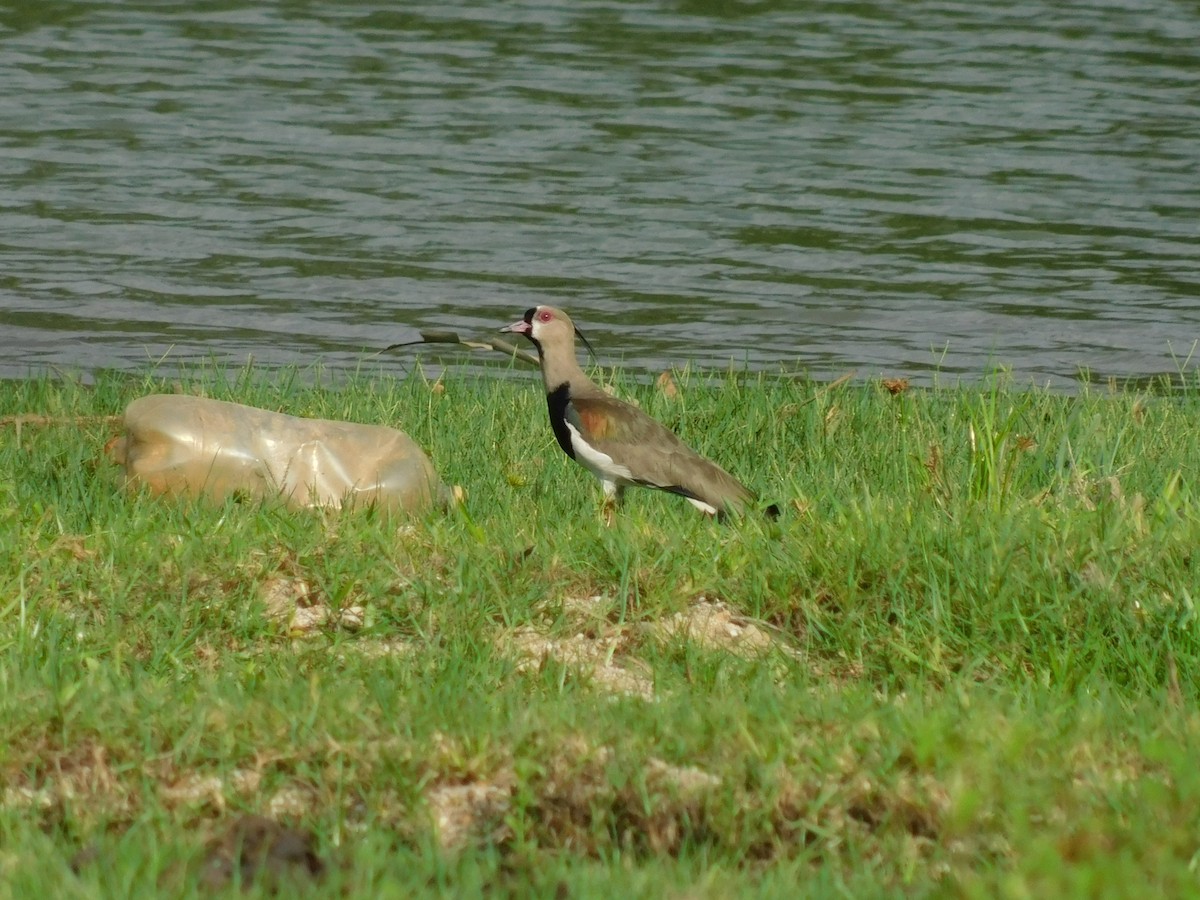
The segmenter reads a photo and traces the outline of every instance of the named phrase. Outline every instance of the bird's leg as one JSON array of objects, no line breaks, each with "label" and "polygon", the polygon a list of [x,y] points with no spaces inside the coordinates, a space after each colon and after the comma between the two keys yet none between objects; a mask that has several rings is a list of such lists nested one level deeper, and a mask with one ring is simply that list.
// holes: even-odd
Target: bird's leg
[{"label": "bird's leg", "polygon": [[622,499],[623,488],[615,482],[606,481],[602,482],[604,492],[604,500],[602,508],[602,514],[606,527],[610,527],[614,524],[616,508]]}]

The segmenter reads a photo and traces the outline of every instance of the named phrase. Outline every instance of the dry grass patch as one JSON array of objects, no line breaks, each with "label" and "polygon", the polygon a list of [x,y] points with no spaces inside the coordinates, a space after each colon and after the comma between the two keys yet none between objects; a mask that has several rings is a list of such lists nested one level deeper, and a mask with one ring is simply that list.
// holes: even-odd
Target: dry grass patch
[{"label": "dry grass patch", "polygon": [[653,757],[638,761],[622,758],[612,747],[591,745],[584,737],[578,735],[558,743],[528,784],[531,801],[524,811],[541,846],[597,856],[610,842],[637,854],[676,855],[686,839],[700,836],[707,830],[705,824],[709,803],[722,783],[722,779],[697,767],[673,765]]},{"label": "dry grass patch", "polygon": [[[763,860],[791,858],[804,848],[824,855],[838,855],[847,846],[897,838],[923,858],[930,856],[942,841],[943,823],[951,803],[949,791],[938,780],[927,774],[903,772],[885,784],[865,760],[848,755],[834,771],[804,773],[791,769],[779,769],[773,798],[766,810],[768,820],[751,842],[750,856]],[[762,807],[747,796],[745,806],[748,811]]]},{"label": "dry grass patch", "polygon": [[[696,766],[673,765],[658,758],[629,756],[607,745],[595,745],[581,734],[539,737],[519,757],[497,763],[491,772],[473,771],[455,773],[454,764],[423,792],[435,836],[443,850],[454,851],[484,844],[507,846],[514,837],[514,823],[521,822],[521,833],[541,849],[581,853],[594,858],[615,841],[621,847],[641,853],[670,855],[678,852],[685,840],[698,834],[709,803],[723,786],[723,778]],[[437,749],[428,763],[439,768],[462,752],[455,742],[446,740],[443,748],[451,757],[439,762]]]},{"label": "dry grass patch", "polygon": [[134,814],[140,805],[137,790],[122,774],[120,764],[114,764],[106,747],[97,743],[84,743],[64,751],[55,752],[46,747],[36,770],[9,774],[2,796],[4,807],[12,809],[29,809],[51,818],[67,804],[88,810],[92,816],[124,819]]}]

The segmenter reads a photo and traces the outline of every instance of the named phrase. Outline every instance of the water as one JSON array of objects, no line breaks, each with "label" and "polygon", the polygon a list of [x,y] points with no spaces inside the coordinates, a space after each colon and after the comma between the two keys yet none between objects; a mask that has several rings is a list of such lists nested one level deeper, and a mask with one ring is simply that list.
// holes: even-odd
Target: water
[{"label": "water", "polygon": [[537,302],[563,305],[583,324],[604,361],[654,369],[686,362],[841,375],[976,378],[999,364],[1023,379],[1069,385],[1082,367],[1098,375],[1137,376],[1177,369],[1200,336],[1200,6],[1174,1],[989,4],[966,2],[571,2],[379,4],[305,2],[94,2],[23,4],[0,11],[0,375],[186,364],[198,360],[404,369],[415,357],[451,362],[446,350],[370,355],[427,327],[490,332]]}]

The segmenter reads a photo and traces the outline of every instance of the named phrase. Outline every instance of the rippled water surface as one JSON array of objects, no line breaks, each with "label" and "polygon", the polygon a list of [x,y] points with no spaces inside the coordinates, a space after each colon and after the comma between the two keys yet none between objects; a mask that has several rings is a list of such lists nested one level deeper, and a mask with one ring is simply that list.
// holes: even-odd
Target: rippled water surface
[{"label": "rippled water surface", "polygon": [[[138,368],[211,358],[276,364],[379,365],[369,352],[437,326],[476,334],[508,323],[535,302],[565,305],[586,328],[603,361],[650,368],[685,362],[810,370],[814,375],[978,376],[1000,364],[1026,379],[1067,383],[1081,368],[1118,377],[1174,370],[1200,335],[1200,6],[1181,2],[785,2],[267,3],[25,3],[0,11],[0,376],[46,369]],[[396,351],[384,363],[400,371],[416,354]]]}]

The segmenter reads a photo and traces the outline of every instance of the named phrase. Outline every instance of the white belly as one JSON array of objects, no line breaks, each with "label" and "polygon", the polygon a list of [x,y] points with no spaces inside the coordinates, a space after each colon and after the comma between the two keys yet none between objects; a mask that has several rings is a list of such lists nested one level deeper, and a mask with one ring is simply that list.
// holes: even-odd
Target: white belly
[{"label": "white belly", "polygon": [[611,457],[586,443],[579,431],[568,421],[566,426],[572,436],[572,446],[576,460],[595,475],[598,479],[607,484],[618,485],[633,484],[632,474],[627,467],[614,462]]}]

